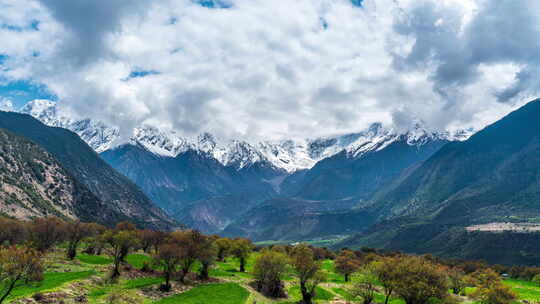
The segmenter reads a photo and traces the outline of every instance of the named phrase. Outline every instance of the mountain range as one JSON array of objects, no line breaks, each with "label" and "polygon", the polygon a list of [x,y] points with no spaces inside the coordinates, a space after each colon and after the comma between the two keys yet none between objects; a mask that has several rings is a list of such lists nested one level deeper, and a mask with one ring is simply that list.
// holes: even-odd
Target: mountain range
[{"label": "mountain range", "polygon": [[[268,217],[268,209],[276,207],[298,208],[304,212],[286,212],[299,218],[292,218],[289,222],[302,223],[301,217],[320,212],[347,212],[374,191],[404,170],[426,159],[447,142],[466,139],[470,134],[462,132],[456,134],[428,132],[419,124],[413,125],[410,130],[399,132],[378,123],[361,132],[334,137],[300,140],[267,141],[255,143],[237,140],[223,140],[206,133],[194,138],[184,137],[174,132],[161,130],[147,125],[134,129],[132,136],[123,141],[118,128],[88,119],[74,120],[60,110],[54,102],[43,100],[35,100],[24,106],[19,112],[30,115],[51,126],[66,128],[76,133],[96,151],[110,165],[126,176],[137,185],[158,205],[182,223],[209,233],[224,233],[235,236],[249,236],[257,240],[277,236],[284,227],[279,227],[273,217]],[[291,227],[290,233],[282,235],[279,239],[320,236],[316,231],[325,229],[299,229]],[[246,226],[246,219],[265,218],[257,224],[265,227],[254,227],[252,220]],[[345,231],[354,232],[357,228],[350,228]]]}]

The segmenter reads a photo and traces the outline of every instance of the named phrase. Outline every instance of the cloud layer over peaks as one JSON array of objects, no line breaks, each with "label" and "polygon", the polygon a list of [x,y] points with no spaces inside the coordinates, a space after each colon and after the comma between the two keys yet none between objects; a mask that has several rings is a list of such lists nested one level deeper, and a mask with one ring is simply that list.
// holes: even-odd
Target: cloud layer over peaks
[{"label": "cloud layer over peaks", "polygon": [[0,85],[23,81],[43,85],[58,98],[61,106],[75,115],[96,118],[120,127],[124,134],[131,134],[131,128],[144,123],[190,135],[209,132],[220,137],[255,139],[274,139],[321,136],[359,131],[376,121],[406,129],[419,120],[433,129],[449,129],[482,128],[537,95],[539,87],[539,22],[540,5],[535,1],[498,0],[295,0],[215,0],[211,1],[179,0],[86,0],[74,1],[52,0],[0,0],[0,40],[11,42],[0,44]]}]

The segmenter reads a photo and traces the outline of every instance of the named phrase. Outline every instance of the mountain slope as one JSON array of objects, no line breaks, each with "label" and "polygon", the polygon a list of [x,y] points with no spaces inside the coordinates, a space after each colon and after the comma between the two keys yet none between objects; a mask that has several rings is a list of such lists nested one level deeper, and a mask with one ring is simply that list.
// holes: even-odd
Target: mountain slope
[{"label": "mountain slope", "polygon": [[348,198],[366,199],[375,191],[385,184],[399,175],[403,170],[427,159],[449,141],[434,134],[425,133],[415,139],[409,134],[394,136],[388,136],[383,140],[375,143],[369,150],[364,146],[365,151],[360,152],[356,151],[350,152],[344,151],[334,156],[320,161],[312,169],[308,171],[300,182],[296,182],[297,191],[295,195],[302,198],[313,200],[343,199]]},{"label": "mountain slope", "polygon": [[0,213],[22,219],[26,219],[37,216],[53,215],[72,219],[77,218],[87,221],[95,221],[101,223],[105,223],[121,219],[121,215],[112,212],[103,206],[102,202],[74,178],[59,164],[55,158],[33,142],[0,128]]},{"label": "mountain slope", "polygon": [[92,193],[116,212],[124,215],[131,220],[142,226],[150,226],[160,228],[170,228],[176,224],[169,218],[146,197],[142,191],[125,177],[114,170],[107,164],[85,143],[75,134],[70,131],[60,128],[47,127],[31,116],[16,113],[0,112],[0,127],[27,138],[35,142],[56,158],[63,167],[76,179],[89,189]]},{"label": "mountain slope", "polygon": [[222,202],[222,207],[234,204],[245,210],[250,208],[256,204],[277,195],[276,186],[273,181],[286,174],[265,161],[239,167],[234,165],[225,166],[210,155],[201,151],[189,150],[174,157],[159,156],[150,152],[140,145],[125,145],[101,153],[102,158],[137,184],[160,206],[178,218],[206,232],[215,232],[222,228],[222,223],[232,220],[227,217],[221,218],[225,213],[218,214],[222,208],[200,208],[204,205],[209,204],[214,205],[218,201]]},{"label": "mountain slope", "polygon": [[[464,228],[471,225],[498,222],[535,222],[540,215],[540,120],[540,101],[535,100],[490,126],[479,132],[466,141],[447,144],[420,167],[388,189],[377,194],[370,207],[386,220],[367,232],[347,241],[348,245],[371,244],[416,252],[430,252],[450,253],[457,250],[448,246],[451,242],[442,241],[469,235]],[[518,255],[519,249],[507,249]]]},{"label": "mountain slope", "polygon": [[294,198],[281,197],[269,200],[247,211],[236,221],[225,228],[222,234],[231,237],[247,237],[256,241],[264,241],[268,240],[279,241],[294,241],[333,237],[347,235],[360,231],[372,223],[372,218],[369,213],[352,209],[356,202],[352,200],[334,201],[313,201]]},{"label": "mountain slope", "polygon": [[[465,142],[458,142],[447,145],[416,170],[395,189],[387,193],[380,195],[379,202],[394,212],[401,210],[400,215],[435,216],[448,222],[458,222],[467,217],[477,222],[496,219],[499,215],[506,216],[510,211],[513,215],[526,217],[529,212],[540,211],[540,133],[540,102],[534,101],[494,124],[477,133]],[[486,214],[485,210],[493,210]]]}]

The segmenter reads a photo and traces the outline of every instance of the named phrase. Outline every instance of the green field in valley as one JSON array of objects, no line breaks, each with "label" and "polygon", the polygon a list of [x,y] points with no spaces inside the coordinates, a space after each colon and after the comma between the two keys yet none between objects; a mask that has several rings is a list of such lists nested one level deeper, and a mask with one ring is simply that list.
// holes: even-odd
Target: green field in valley
[{"label": "green field in valley", "polygon": [[[157,269],[147,273],[138,270],[144,265],[151,262],[151,256],[142,252],[128,255],[126,261],[131,267],[123,272],[121,279],[114,283],[107,283],[105,279],[108,273],[111,259],[106,256],[97,256],[80,253],[74,261],[66,261],[60,248],[48,255],[50,271],[46,271],[42,282],[24,286],[17,286],[9,298],[7,303],[29,303],[24,299],[31,299],[38,294],[60,296],[64,304],[75,303],[77,297],[91,304],[123,303],[160,304],[178,303],[195,304],[287,304],[298,303],[301,299],[299,287],[295,278],[291,275],[287,275],[284,280],[289,298],[275,300],[266,298],[251,288],[253,264],[258,253],[253,253],[247,261],[247,273],[239,272],[239,261],[234,258],[228,258],[226,262],[217,262],[210,272],[212,282],[189,282],[186,288],[174,289],[171,293],[161,294],[157,288],[164,282]],[[334,268],[334,261],[325,259],[321,265],[327,279],[317,289],[315,303],[344,303],[336,301],[350,301],[350,303],[361,303],[352,297],[349,291],[352,283],[345,283],[343,276],[337,273]],[[513,279],[508,279],[503,282],[519,295],[519,299],[533,303],[540,302],[540,286],[532,282]],[[375,295],[375,303],[384,303],[384,297],[380,292]],[[403,299],[391,298],[389,304],[404,304]],[[192,271],[197,271],[199,265],[195,265]],[[472,290],[465,292],[470,294]],[[472,300],[464,300],[472,303]]]}]

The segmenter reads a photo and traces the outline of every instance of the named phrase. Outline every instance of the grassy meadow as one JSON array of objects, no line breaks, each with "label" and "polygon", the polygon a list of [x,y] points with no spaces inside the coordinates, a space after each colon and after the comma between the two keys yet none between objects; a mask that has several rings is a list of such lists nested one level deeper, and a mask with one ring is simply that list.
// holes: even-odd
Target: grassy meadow
[{"label": "grassy meadow", "polygon": [[[111,261],[107,256],[97,256],[80,253],[74,261],[66,261],[63,250],[59,248],[47,255],[47,269],[42,282],[24,286],[17,286],[6,303],[85,303],[96,304],[119,303],[162,304],[182,303],[189,304],[287,304],[298,303],[301,298],[299,287],[292,276],[285,277],[285,281],[288,298],[278,300],[268,299],[254,290],[250,285],[253,277],[250,273],[257,253],[253,253],[248,260],[246,273],[238,272],[239,262],[234,258],[229,258],[224,262],[217,262],[210,271],[211,281],[201,282],[194,279],[188,280],[186,284],[174,283],[172,291],[164,293],[157,289],[163,282],[158,269],[145,272],[140,270],[146,263],[151,263],[151,257],[141,251],[127,256],[127,264],[122,271],[122,277],[112,285],[106,281]],[[343,277],[335,272],[333,260],[325,260],[322,267],[327,279],[317,289],[315,303],[356,303],[349,291],[351,283],[345,283]],[[520,299],[533,303],[540,302],[540,287],[532,282],[510,279],[504,282],[518,294]],[[384,303],[384,296],[379,293],[375,299],[375,303]],[[405,304],[401,299],[392,298],[389,304]],[[474,302],[465,296],[462,300],[466,303]],[[193,272],[200,266],[195,265]]]}]

